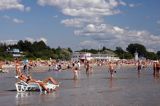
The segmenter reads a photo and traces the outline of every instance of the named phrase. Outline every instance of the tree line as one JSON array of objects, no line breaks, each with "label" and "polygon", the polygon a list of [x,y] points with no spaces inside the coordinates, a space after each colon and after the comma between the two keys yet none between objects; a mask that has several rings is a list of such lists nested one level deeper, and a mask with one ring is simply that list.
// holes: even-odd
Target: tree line
[{"label": "tree line", "polygon": [[[14,50],[12,49],[16,48],[23,52],[24,57],[21,58],[36,59],[38,58],[43,59],[50,59],[50,58],[58,60],[70,60],[72,52],[73,52],[71,48],[63,48],[59,47],[55,48],[52,48],[48,46],[42,41],[36,41],[32,43],[26,40],[25,41],[20,40],[17,44],[12,45],[8,45],[4,43],[0,43],[0,60],[14,60],[13,55],[8,52],[9,51]],[[130,59],[134,58],[134,53],[137,52],[139,56],[144,58],[153,60],[160,59],[160,51],[157,51],[157,53],[153,52],[148,52],[145,46],[141,44],[136,43],[134,44],[129,44],[125,51],[120,47],[116,47],[116,49],[114,50],[109,49],[105,47],[103,47],[100,49],[84,49],[77,51],[80,52],[89,52],[95,54],[101,53],[102,54],[107,54],[108,52],[111,54],[115,54],[115,56],[117,56],[121,59]]]},{"label": "tree line", "polygon": [[135,53],[137,52],[140,59],[141,58],[142,58],[154,60],[160,59],[160,51],[157,51],[157,53],[153,52],[151,52],[147,51],[146,47],[145,46],[141,44],[136,43],[134,44],[129,44],[127,48],[125,49],[127,50],[124,50],[120,47],[116,47],[116,49],[114,50],[109,49],[105,47],[102,47],[102,48],[98,50],[94,49],[83,49],[79,51],[82,52],[89,52],[95,54],[101,53],[104,54],[106,53],[106,50],[111,52],[113,53],[121,59],[130,59],[134,58]]},{"label": "tree line", "polygon": [[1,43],[0,46],[0,60],[13,60],[14,58],[11,53],[7,52],[10,51],[11,51],[16,48],[16,49],[20,49],[19,50],[24,52],[21,54],[25,56],[21,57],[22,58],[26,58],[35,60],[35,59],[39,58],[45,60],[47,60],[51,58],[53,59],[68,60],[72,57],[71,56],[72,50],[69,48],[60,48],[62,47],[55,48],[51,48],[48,46],[42,41],[36,41],[32,43],[26,40],[25,41],[20,40],[17,44],[11,45],[6,45],[5,43]]},{"label": "tree line", "polygon": [[137,52],[139,57],[140,58],[144,58],[152,60],[155,60],[160,59],[160,51],[158,51],[155,53],[156,52],[151,52],[147,50],[145,46],[141,44],[136,43],[134,44],[129,44],[127,48],[126,47],[126,51],[125,51],[120,47],[116,47],[116,50],[115,51],[120,58],[128,58],[126,57],[131,58],[133,58],[135,53]]}]

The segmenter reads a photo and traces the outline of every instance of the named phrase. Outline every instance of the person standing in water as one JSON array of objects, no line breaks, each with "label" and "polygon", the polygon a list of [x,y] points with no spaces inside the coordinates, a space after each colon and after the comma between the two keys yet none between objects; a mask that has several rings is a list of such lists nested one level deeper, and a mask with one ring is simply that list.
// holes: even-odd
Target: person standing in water
[{"label": "person standing in water", "polygon": [[159,74],[160,68],[160,61],[157,61],[156,64],[156,74],[155,72],[156,76],[158,76],[159,77],[160,72]]},{"label": "person standing in water", "polygon": [[76,80],[78,79],[78,71],[79,71],[77,66],[74,62],[72,65],[72,70],[74,75],[73,79]]},{"label": "person standing in water", "polygon": [[116,73],[114,64],[111,62],[109,62],[108,67],[109,67],[110,77],[112,78],[113,77],[113,73]]},{"label": "person standing in water", "polygon": [[156,65],[157,65],[155,61],[153,63],[153,75],[156,76]]},{"label": "person standing in water", "polygon": [[137,70],[139,74],[142,68],[142,64],[138,59]]},{"label": "person standing in water", "polygon": [[88,61],[87,60],[85,64],[86,74],[87,76],[92,73],[92,70],[90,69],[92,69],[90,65],[90,62]]}]

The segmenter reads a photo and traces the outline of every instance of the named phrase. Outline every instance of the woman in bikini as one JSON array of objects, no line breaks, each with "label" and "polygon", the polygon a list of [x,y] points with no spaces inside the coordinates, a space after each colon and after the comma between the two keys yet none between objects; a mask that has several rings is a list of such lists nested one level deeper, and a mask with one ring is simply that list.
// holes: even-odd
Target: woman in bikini
[{"label": "woman in bikini", "polygon": [[20,66],[18,62],[16,64],[16,73],[19,79],[27,83],[33,82],[37,83],[45,90],[49,93],[50,92],[46,87],[45,85],[49,82],[50,82],[55,85],[59,85],[58,82],[51,77],[49,77],[42,81],[34,79],[29,75],[30,76],[25,76],[25,75],[21,73]]}]

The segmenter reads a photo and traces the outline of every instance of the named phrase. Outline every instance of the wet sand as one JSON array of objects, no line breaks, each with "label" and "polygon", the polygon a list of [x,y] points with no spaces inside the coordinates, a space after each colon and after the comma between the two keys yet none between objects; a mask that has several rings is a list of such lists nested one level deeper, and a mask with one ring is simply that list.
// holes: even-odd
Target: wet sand
[{"label": "wet sand", "polygon": [[16,81],[14,72],[4,73],[0,73],[0,105],[3,106],[159,106],[160,104],[159,97],[160,99],[160,79],[152,77],[152,68],[143,69],[140,74],[138,74],[135,67],[123,67],[117,70],[117,72],[112,80],[109,76],[109,74],[107,69],[103,67],[96,67],[91,75],[87,76],[84,70],[80,71],[80,76],[78,80],[72,80],[74,74],[70,71],[56,72],[51,71],[51,72],[45,71],[47,72],[33,72],[32,74],[34,78],[38,79],[42,79],[48,76],[52,76],[61,82],[60,87],[55,92],[48,94],[42,94],[39,92],[34,92],[16,93],[14,84]]}]

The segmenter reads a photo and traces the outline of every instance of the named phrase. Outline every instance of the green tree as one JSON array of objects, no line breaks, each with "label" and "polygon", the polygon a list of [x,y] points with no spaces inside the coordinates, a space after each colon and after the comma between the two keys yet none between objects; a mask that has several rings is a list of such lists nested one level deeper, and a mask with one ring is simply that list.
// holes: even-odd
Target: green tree
[{"label": "green tree", "polygon": [[116,47],[115,53],[117,54],[120,59],[132,59],[133,57],[131,53],[125,51],[120,47]]},{"label": "green tree", "polygon": [[123,58],[126,59],[132,59],[133,58],[132,54],[128,53],[130,52],[125,52]]},{"label": "green tree", "polygon": [[116,47],[115,53],[118,54],[122,54],[126,52],[120,47]]},{"label": "green tree", "polygon": [[73,52],[71,48],[68,48],[68,50],[70,53],[74,53]]},{"label": "green tree", "polygon": [[158,59],[158,56],[153,52],[147,52],[147,54],[146,58],[149,59],[154,60]]},{"label": "green tree", "polygon": [[120,47],[116,47],[116,50],[114,51],[120,59],[124,59],[124,55],[125,51]]},{"label": "green tree", "polygon": [[160,59],[160,51],[157,51],[156,55],[157,53],[157,58]]},{"label": "green tree", "polygon": [[136,44],[129,44],[127,48],[125,49],[134,56],[134,53],[137,52],[138,52],[139,56],[147,57],[146,56],[147,51],[145,47],[146,46],[144,46],[140,44],[134,43]]},{"label": "green tree", "polygon": [[7,49],[8,48],[6,44],[4,43],[5,44],[1,43],[0,44],[0,52],[5,52]]},{"label": "green tree", "polygon": [[107,48],[104,46],[103,45],[102,51],[105,51]]}]

